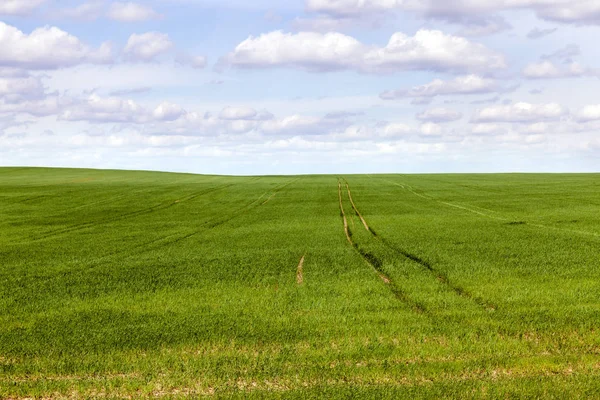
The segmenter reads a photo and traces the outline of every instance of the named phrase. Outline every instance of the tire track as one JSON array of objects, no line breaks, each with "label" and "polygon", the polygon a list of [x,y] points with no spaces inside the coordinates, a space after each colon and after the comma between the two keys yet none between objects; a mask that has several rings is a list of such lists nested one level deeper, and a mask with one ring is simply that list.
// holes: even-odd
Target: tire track
[{"label": "tire track", "polygon": [[[385,181],[402,188],[417,196],[427,200],[439,203],[448,206],[466,211],[485,217],[501,221],[509,222],[513,221],[513,219],[489,214],[475,210],[470,207],[478,208],[490,212],[494,212],[496,211],[485,209],[480,207],[474,206],[469,207],[452,203],[439,200],[433,197],[416,192],[413,187],[407,184],[401,184],[385,179]],[[577,230],[566,229],[553,226],[529,222],[525,222],[524,224],[548,230],[552,230],[572,233],[599,238],[600,234],[592,232]]]},{"label": "tire track", "polygon": [[[477,296],[474,295],[465,289],[453,283],[447,276],[437,269],[433,267],[430,263],[415,255],[403,249],[389,243],[389,241],[382,237],[377,235],[373,230],[371,230],[354,203],[352,202],[353,207],[357,215],[364,221],[364,225],[367,231],[371,233],[373,237],[383,243],[387,248],[400,255],[421,266],[437,279],[446,289],[453,292],[457,295],[475,303],[489,311],[493,311],[497,310],[498,306]],[[346,182],[349,198],[351,198],[350,189],[348,183]]]},{"label": "tire track", "polygon": [[[174,234],[165,236],[133,247],[138,251],[132,252],[131,248],[106,255],[94,260],[80,268],[74,268],[48,276],[43,282],[50,282],[57,279],[63,279],[68,276],[78,273],[84,269],[88,272],[101,267],[112,258],[127,252],[127,256],[120,259],[123,261],[126,259],[139,256],[150,251],[155,251],[167,246],[171,246],[175,244],[209,231],[213,228],[220,226],[243,214],[250,209],[260,206],[260,201],[272,190],[268,190],[259,197],[248,204],[236,210],[226,218],[222,220],[222,215],[218,215],[204,222],[201,229],[188,233],[182,236]],[[277,192],[300,179],[298,178],[279,186],[274,189]],[[43,279],[38,276],[38,282]],[[157,245],[151,246],[153,244]]]},{"label": "tire track", "polygon": [[164,203],[143,209],[99,220],[73,225],[72,226],[48,232],[44,235],[29,239],[30,242],[38,241],[50,238],[56,236],[100,225],[124,220],[157,211],[161,211],[204,195],[233,186],[233,184],[225,184],[194,193],[181,199],[164,204]]},{"label": "tire track", "polygon": [[340,214],[343,220],[344,231],[347,239],[350,244],[353,244],[350,233],[346,216],[344,210],[342,200],[341,187],[341,183],[342,182],[338,181],[338,192],[339,198]]},{"label": "tire track", "polygon": [[297,267],[296,280],[298,285],[302,285],[304,281],[303,274],[303,267],[306,255],[303,255],[299,262],[298,266]]},{"label": "tire track", "polygon": [[341,184],[341,183],[338,179],[338,194],[339,198],[340,214],[343,220],[344,230],[348,241],[352,246],[368,265],[372,267],[379,277],[390,290],[396,298],[407,305],[410,309],[419,314],[426,312],[425,308],[420,304],[410,299],[405,292],[401,290],[384,270],[382,262],[374,255],[360,248],[360,247],[356,242],[352,240],[352,235],[348,225],[347,220],[343,206]]},{"label": "tire track", "polygon": [[347,189],[348,197],[353,208],[356,214],[359,218],[367,231],[372,233],[366,221],[361,214],[355,204],[352,198],[351,193],[348,182],[344,180]]},{"label": "tire track", "polygon": [[[407,184],[401,184],[385,179],[385,181],[400,187],[417,196],[424,199],[442,204],[451,207],[459,209],[473,213],[482,216],[493,219],[505,221],[510,221],[510,219],[498,216],[492,215],[479,211],[473,209],[465,206],[452,203],[436,199],[434,197],[416,192],[414,188]],[[486,211],[494,212],[490,210],[486,210]]]}]

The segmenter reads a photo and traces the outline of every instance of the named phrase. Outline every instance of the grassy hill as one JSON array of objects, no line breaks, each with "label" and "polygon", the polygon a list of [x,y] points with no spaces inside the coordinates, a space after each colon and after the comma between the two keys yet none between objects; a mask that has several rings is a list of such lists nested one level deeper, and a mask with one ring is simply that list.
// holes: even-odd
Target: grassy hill
[{"label": "grassy hill", "polygon": [[0,168],[0,398],[177,397],[193,396],[314,398],[373,398],[600,397],[600,175],[374,175],[266,177],[231,177],[145,172],[21,168]]}]

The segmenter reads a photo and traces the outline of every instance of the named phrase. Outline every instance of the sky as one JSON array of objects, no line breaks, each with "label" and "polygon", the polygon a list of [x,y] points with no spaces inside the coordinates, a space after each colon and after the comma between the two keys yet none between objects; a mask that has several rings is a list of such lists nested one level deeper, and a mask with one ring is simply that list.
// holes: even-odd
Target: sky
[{"label": "sky", "polygon": [[0,0],[0,166],[40,166],[147,170],[240,175],[266,174],[506,172],[600,172],[600,167],[600,0],[156,0],[135,2],[104,0]]}]

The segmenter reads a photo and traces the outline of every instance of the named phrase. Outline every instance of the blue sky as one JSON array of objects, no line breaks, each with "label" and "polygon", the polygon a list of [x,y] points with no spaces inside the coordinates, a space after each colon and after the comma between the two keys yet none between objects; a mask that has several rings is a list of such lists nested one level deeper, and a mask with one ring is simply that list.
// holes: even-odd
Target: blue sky
[{"label": "blue sky", "polygon": [[16,165],[139,169],[226,174],[290,174],[301,173],[598,171],[600,163],[600,55],[594,40],[600,29],[600,2],[585,0],[457,0],[451,3],[440,0],[310,0],[288,1],[195,0],[113,1],[3,0],[0,4],[0,165]]}]

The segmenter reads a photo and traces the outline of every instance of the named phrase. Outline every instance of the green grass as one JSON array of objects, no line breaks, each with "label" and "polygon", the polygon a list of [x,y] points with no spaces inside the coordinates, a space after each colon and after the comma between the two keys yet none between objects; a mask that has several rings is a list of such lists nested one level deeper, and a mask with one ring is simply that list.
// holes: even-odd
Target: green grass
[{"label": "green grass", "polygon": [[[600,398],[600,175],[409,175],[262,177],[229,177],[140,172],[21,168],[0,168],[0,398],[104,398],[216,396],[230,398]],[[301,285],[297,283],[299,260],[304,256]],[[351,238],[345,233],[339,195]],[[357,211],[369,226],[366,230]]]}]

